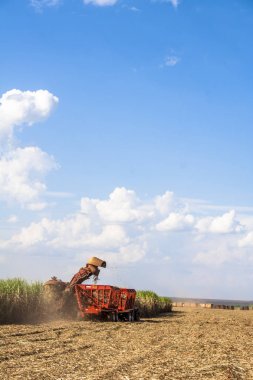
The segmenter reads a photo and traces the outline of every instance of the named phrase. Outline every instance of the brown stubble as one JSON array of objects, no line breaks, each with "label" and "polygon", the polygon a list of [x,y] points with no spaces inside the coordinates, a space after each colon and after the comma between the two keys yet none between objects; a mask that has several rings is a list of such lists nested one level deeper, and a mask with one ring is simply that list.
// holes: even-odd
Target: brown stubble
[{"label": "brown stubble", "polygon": [[98,380],[102,379],[129,380],[150,379],[154,380],[173,379],[212,379],[216,380],[243,379],[253,379],[253,329],[253,310],[247,311],[233,310],[215,310],[182,308],[172,313],[158,318],[148,319],[136,323],[122,322],[96,322],[82,321],[78,322],[60,321],[37,325],[9,325],[0,327],[0,367],[1,379],[27,379]]}]

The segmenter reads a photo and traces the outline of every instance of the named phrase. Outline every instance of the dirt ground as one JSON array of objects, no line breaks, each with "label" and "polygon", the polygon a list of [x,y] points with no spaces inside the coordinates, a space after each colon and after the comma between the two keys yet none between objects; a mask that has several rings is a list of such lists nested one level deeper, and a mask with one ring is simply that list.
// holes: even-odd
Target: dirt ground
[{"label": "dirt ground", "polygon": [[230,379],[253,379],[253,310],[247,311],[211,310],[194,308],[185,309],[181,308],[169,315],[134,323],[126,322],[91,322],[83,321],[79,322],[59,321],[36,325],[16,325],[0,326],[0,379],[19,379],[106,380],[182,379],[213,379],[217,380]]}]

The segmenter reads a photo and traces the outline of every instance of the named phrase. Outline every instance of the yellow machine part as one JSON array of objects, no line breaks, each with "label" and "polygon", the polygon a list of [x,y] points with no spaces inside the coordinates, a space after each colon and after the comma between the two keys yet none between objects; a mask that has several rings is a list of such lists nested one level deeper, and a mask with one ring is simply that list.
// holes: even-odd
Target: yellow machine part
[{"label": "yellow machine part", "polygon": [[93,265],[97,267],[104,267],[105,269],[106,265],[106,262],[96,257],[92,257],[88,259],[87,264]]}]

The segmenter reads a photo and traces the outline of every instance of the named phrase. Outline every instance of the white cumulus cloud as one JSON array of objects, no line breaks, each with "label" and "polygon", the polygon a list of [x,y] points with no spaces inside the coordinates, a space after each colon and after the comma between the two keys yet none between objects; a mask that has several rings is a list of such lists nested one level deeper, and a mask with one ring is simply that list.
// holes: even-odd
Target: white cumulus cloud
[{"label": "white cumulus cloud", "polygon": [[250,232],[245,235],[245,236],[240,239],[238,243],[239,247],[249,247],[253,246],[253,231]]},{"label": "white cumulus cloud", "polygon": [[[168,256],[170,244],[175,248],[175,239],[179,236],[180,244],[185,240],[188,247],[192,246],[192,253],[194,246],[195,263],[215,260],[221,264],[233,257],[229,255],[230,248],[226,250],[225,256],[220,248],[219,253],[220,260],[217,260],[217,255],[213,253],[217,244],[221,245],[226,238],[226,248],[231,242],[231,247],[237,247],[237,234],[242,231],[242,227],[233,210],[218,216],[201,217],[197,214],[187,212],[188,207],[183,199],[177,199],[172,192],[166,192],[151,199],[140,199],[134,191],[121,187],[116,187],[106,199],[83,197],[80,202],[80,209],[75,213],[59,219],[43,218],[39,221],[31,223],[13,234],[10,238],[1,242],[0,247],[14,249],[29,249],[29,248],[60,252],[68,250],[79,255],[85,255],[92,254],[108,258],[114,262],[134,262],[143,259],[147,254]],[[37,193],[44,186],[39,183],[37,187],[24,187],[23,197],[18,201],[28,202],[29,206],[40,207],[39,201],[36,202]],[[50,169],[53,163],[45,157],[45,163],[41,165],[40,170]],[[235,248],[233,256],[235,259],[237,252]],[[21,196],[14,192],[13,197]],[[9,185],[10,190],[16,187]],[[36,199],[31,202],[32,195]],[[23,188],[20,184],[16,188]],[[15,169],[18,174],[20,169]],[[24,174],[24,168],[20,171]]]},{"label": "white cumulus cloud", "polygon": [[30,146],[22,148],[14,146],[14,132],[16,127],[30,126],[48,117],[58,102],[58,98],[46,90],[30,91],[24,91],[13,89],[3,94],[0,99],[0,200],[7,202],[11,201],[15,201],[19,203],[24,207],[34,210],[40,210],[46,207],[46,203],[40,200],[40,196],[45,193],[46,187],[44,180],[45,175],[50,171],[58,167],[53,157],[36,146]]},{"label": "white cumulus cloud", "polygon": [[229,233],[240,232],[243,230],[243,226],[236,219],[234,210],[232,210],[226,213],[225,212],[222,216],[214,217],[210,217],[200,218],[196,224],[196,229],[201,233],[210,233],[225,234]]},{"label": "white cumulus cloud", "polygon": [[109,196],[109,200],[104,200],[96,201],[85,198],[81,200],[82,211],[85,211],[89,202],[94,202],[97,212],[103,220],[113,222],[130,222],[135,220],[138,218],[137,199],[134,191],[128,190],[124,188],[116,188]]},{"label": "white cumulus cloud", "polygon": [[159,231],[177,231],[184,230],[188,229],[192,227],[194,223],[194,218],[193,216],[189,214],[185,215],[172,212],[174,213],[170,213],[168,217],[156,225],[156,229]]},{"label": "white cumulus cloud", "polygon": [[43,218],[40,222],[32,223],[13,236],[9,244],[19,245],[25,247],[29,247],[43,243],[50,247],[58,249],[75,248],[93,250],[107,250],[116,249],[128,243],[128,238],[123,227],[118,225],[101,225],[94,226],[91,220],[84,215],[77,213],[76,215],[57,220],[51,220],[47,218]]},{"label": "white cumulus cloud", "polygon": [[162,215],[167,214],[175,207],[174,195],[173,192],[166,191],[163,195],[160,195],[155,198],[155,205],[157,209]]},{"label": "white cumulus cloud", "polygon": [[119,188],[118,186],[109,196],[109,199],[105,200],[91,199],[86,197],[81,199],[81,210],[83,213],[96,215],[102,220],[106,222],[117,223],[122,223],[138,221],[151,217],[153,215],[154,207],[149,205],[145,204],[139,200],[133,190],[128,190],[123,187]]},{"label": "white cumulus cloud", "polygon": [[14,128],[24,125],[24,124],[29,126],[48,117],[55,106],[58,102],[58,98],[46,90],[30,91],[22,91],[14,89],[3,94],[0,99],[0,142],[4,140],[12,138]]},{"label": "white cumulus cloud", "polygon": [[0,199],[8,201],[9,200],[13,200],[18,202],[22,205],[32,208],[38,208],[38,204],[41,205],[38,201],[41,194],[46,191],[46,186],[42,180],[41,180],[47,172],[57,167],[54,158],[50,156],[37,147],[27,147],[25,148],[17,148],[6,153],[0,157]]}]

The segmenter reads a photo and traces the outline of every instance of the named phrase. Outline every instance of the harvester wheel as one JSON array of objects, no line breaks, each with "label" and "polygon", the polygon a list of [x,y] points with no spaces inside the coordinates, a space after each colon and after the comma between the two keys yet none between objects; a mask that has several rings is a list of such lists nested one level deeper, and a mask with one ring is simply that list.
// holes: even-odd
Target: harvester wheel
[{"label": "harvester wheel", "polygon": [[140,321],[140,314],[138,309],[135,309],[134,312],[134,321]]},{"label": "harvester wheel", "polygon": [[128,315],[128,320],[129,322],[133,322],[134,318],[133,317],[133,312],[129,312]]},{"label": "harvester wheel", "polygon": [[116,320],[116,314],[113,312],[109,313],[108,314],[108,321],[113,322],[117,321]]}]

